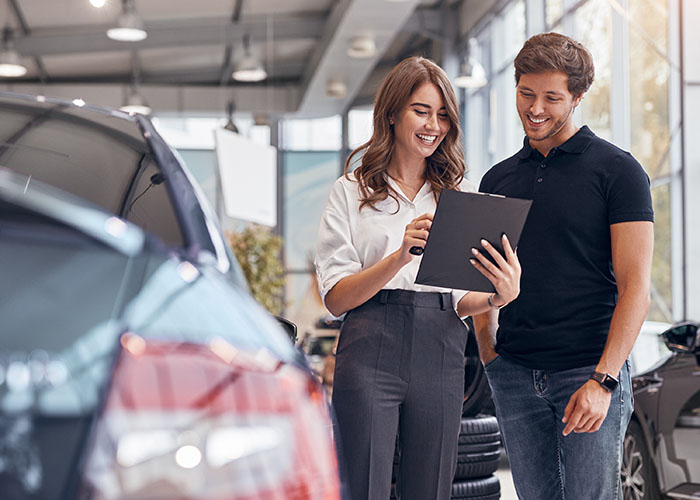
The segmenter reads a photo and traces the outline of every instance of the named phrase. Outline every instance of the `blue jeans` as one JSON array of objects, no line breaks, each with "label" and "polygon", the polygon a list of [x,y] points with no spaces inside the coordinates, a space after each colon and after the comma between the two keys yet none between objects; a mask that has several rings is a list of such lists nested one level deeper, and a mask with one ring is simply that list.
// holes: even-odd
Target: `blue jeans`
[{"label": "blue jeans", "polygon": [[624,434],[632,412],[631,383],[628,362],[624,364],[619,377],[620,383],[613,393],[607,416],[598,432],[562,435],[565,424],[561,421],[570,396],[587,381],[595,366],[556,371],[528,369],[509,360],[502,355],[487,363],[485,368],[491,388],[505,448],[508,455],[516,491],[520,500],[621,500],[620,467]]}]

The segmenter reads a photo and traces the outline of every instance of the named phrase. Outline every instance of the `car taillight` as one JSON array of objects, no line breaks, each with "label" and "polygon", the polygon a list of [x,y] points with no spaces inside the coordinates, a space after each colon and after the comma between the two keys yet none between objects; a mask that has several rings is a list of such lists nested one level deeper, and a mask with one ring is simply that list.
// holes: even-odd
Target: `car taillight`
[{"label": "car taillight", "polygon": [[132,334],[122,336],[122,348],[103,413],[97,425],[84,471],[84,490],[92,499],[214,499],[218,500],[289,499],[329,500],[340,498],[336,457],[331,435],[330,421],[323,394],[314,380],[297,367],[278,363],[267,351],[251,353],[237,349],[223,339],[216,339],[209,345],[145,340]]}]

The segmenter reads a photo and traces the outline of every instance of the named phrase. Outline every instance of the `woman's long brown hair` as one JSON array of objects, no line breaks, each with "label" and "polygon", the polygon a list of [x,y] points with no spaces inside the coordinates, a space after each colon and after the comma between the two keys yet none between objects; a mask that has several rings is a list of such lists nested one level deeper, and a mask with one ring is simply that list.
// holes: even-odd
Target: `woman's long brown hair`
[{"label": "woman's long brown hair", "polygon": [[453,88],[445,72],[431,60],[421,57],[411,57],[400,62],[385,78],[375,98],[373,121],[374,130],[370,139],[352,152],[345,163],[345,175],[348,176],[354,159],[361,154],[360,164],[353,172],[359,186],[361,200],[360,211],[366,204],[376,210],[375,204],[390,197],[398,202],[397,193],[387,184],[386,171],[390,164],[394,150],[394,131],[389,118],[398,116],[405,106],[410,96],[424,83],[433,83],[441,92],[450,125],[448,133],[432,155],[426,159],[425,179],[429,182],[436,197],[442,188],[457,189],[465,174],[466,169],[457,101]]}]

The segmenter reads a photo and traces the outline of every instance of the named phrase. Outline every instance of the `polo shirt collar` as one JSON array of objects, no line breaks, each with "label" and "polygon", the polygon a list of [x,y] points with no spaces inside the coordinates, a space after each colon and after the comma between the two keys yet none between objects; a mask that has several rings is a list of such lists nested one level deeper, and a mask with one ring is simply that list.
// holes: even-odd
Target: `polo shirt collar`
[{"label": "polo shirt collar", "polygon": [[[590,130],[588,126],[584,125],[570,138],[565,142],[557,147],[557,149],[570,153],[576,153],[576,154],[584,152],[590,144],[595,134]],[[527,136],[523,139],[523,148],[515,155],[522,159],[526,159],[530,157],[535,149],[530,146]]]}]

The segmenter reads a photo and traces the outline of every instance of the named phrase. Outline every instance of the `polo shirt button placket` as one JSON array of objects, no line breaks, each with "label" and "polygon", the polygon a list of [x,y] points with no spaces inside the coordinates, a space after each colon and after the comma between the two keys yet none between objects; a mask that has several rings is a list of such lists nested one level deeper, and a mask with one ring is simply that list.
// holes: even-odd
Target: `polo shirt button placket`
[{"label": "polo shirt button placket", "polygon": [[[546,168],[548,166],[544,163],[541,163],[539,166],[542,170]],[[537,178],[537,183],[542,183],[543,181],[543,177],[541,176]]]}]

